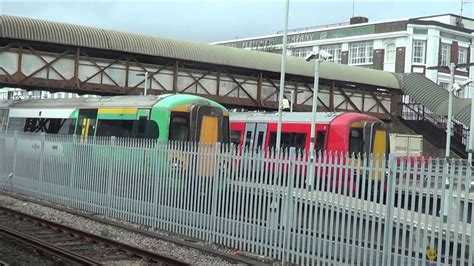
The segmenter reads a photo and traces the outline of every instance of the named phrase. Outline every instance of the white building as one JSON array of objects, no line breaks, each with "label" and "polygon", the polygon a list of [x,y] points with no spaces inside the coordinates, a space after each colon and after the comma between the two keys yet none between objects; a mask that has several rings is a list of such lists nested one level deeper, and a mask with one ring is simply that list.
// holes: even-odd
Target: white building
[{"label": "white building", "polygon": [[[288,55],[303,57],[313,50],[325,50],[333,55],[333,62],[371,68],[400,73],[420,73],[437,83],[445,87],[449,84],[449,70],[428,70],[427,67],[434,66],[445,66],[452,62],[459,64],[463,63],[474,62],[474,19],[450,14],[375,22],[370,22],[364,17],[352,17],[349,23],[343,23],[292,30],[288,32]],[[283,33],[279,31],[277,34],[212,43],[232,47],[281,53]],[[455,77],[456,81],[461,82],[469,78],[474,80],[474,67],[458,69]],[[472,83],[469,88],[459,93],[459,97],[469,97],[469,89],[474,89]]]}]

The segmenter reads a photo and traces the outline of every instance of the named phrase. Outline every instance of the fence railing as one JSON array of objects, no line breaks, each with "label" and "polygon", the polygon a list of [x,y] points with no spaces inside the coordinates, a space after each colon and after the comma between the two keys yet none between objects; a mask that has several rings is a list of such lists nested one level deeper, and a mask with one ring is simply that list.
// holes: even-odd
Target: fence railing
[{"label": "fence railing", "polygon": [[270,150],[241,150],[229,145],[200,145],[192,143],[161,143],[150,140],[104,138],[82,139],[73,136],[21,135],[0,135],[0,182],[2,188],[79,209],[139,224],[151,230],[165,230],[248,252],[298,264],[333,263],[372,265],[397,265],[435,263],[473,265],[474,245],[472,215],[474,197],[471,188],[472,169],[462,160],[429,159],[422,164],[412,164],[408,160],[392,157],[335,153],[310,154],[292,149],[277,152]]}]

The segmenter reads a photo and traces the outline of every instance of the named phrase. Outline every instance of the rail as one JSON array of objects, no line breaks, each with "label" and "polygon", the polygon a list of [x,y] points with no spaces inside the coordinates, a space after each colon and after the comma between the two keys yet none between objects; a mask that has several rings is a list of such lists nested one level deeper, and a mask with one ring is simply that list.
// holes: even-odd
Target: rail
[{"label": "rail", "polygon": [[[124,252],[131,257],[136,257],[152,263],[163,263],[175,265],[187,265],[187,264],[177,260],[129,245],[106,238],[76,229],[60,224],[4,207],[0,207],[0,214],[17,217],[22,220],[26,220],[46,228],[56,229],[57,231],[76,236],[89,240],[95,243],[101,243],[109,247],[115,247],[119,250]],[[70,261],[88,265],[98,265],[102,263],[57,246],[30,235],[19,232],[4,226],[0,226],[0,231],[5,233],[22,241],[30,244],[42,249],[46,249],[46,251]]]}]

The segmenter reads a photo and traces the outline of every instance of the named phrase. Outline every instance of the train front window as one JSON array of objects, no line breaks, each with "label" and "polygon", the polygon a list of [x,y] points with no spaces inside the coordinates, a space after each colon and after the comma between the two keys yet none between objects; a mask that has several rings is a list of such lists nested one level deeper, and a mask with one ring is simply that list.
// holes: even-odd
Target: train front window
[{"label": "train front window", "polygon": [[169,133],[169,140],[172,141],[188,141],[189,139],[189,118],[188,113],[182,114],[173,113],[171,116],[170,128]]},{"label": "train front window", "polygon": [[350,154],[354,153],[356,154],[365,152],[364,151],[364,142],[363,137],[362,128],[351,128],[350,130],[349,143],[349,152]]}]

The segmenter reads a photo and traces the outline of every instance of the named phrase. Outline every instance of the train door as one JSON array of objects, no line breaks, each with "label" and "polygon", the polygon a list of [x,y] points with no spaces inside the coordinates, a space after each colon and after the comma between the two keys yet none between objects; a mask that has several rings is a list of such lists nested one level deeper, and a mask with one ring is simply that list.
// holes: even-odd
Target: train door
[{"label": "train door", "polygon": [[[380,122],[366,122],[364,125],[364,148],[368,155],[372,153],[372,160],[371,165],[373,169],[374,173],[372,177],[373,180],[380,180],[383,174],[383,169],[380,168],[383,166],[384,154],[386,157],[389,151],[388,147],[389,143],[387,128]],[[374,170],[379,168],[379,171]]]},{"label": "train door", "polygon": [[98,110],[96,109],[80,109],[79,112],[77,126],[75,132],[76,135],[80,135],[81,137],[81,141],[87,140],[86,139],[90,136],[95,136],[96,125],[97,115]]},{"label": "train door", "polygon": [[243,144],[245,148],[253,149],[257,149],[259,150],[263,147],[265,147],[265,143],[267,131],[267,124],[263,123],[247,123],[245,129],[245,133],[244,137]]},{"label": "train door", "polygon": [[201,144],[198,161],[198,175],[203,176],[214,176],[216,168],[215,156],[214,154],[215,150],[214,146],[208,146],[211,144],[215,144],[220,141],[223,133],[222,127],[223,123],[223,113],[221,109],[210,106],[202,106],[196,105],[191,108],[190,119],[191,117],[191,140],[197,141]]},{"label": "train door", "polygon": [[242,146],[243,146],[244,149],[249,149],[253,148],[254,142],[254,137],[256,125],[255,123],[247,123],[245,127],[245,132]]},{"label": "train door", "polygon": [[223,133],[221,129],[223,122],[223,113],[221,109],[215,107],[209,106],[193,106],[191,112],[191,128],[195,130],[191,134],[191,139],[198,142],[202,144],[214,144],[220,141]]}]

